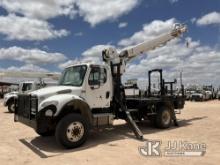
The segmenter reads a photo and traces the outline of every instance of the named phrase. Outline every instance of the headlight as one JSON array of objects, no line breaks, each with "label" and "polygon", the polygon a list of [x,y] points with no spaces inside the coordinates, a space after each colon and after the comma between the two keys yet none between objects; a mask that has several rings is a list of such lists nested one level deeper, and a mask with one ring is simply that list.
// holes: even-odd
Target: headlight
[{"label": "headlight", "polygon": [[53,111],[50,109],[49,109],[45,111],[45,116],[46,116],[50,117],[53,116]]},{"label": "headlight", "polygon": [[41,105],[43,108],[48,106],[51,105],[57,106],[58,105],[58,101],[48,101],[46,102],[45,102]]}]

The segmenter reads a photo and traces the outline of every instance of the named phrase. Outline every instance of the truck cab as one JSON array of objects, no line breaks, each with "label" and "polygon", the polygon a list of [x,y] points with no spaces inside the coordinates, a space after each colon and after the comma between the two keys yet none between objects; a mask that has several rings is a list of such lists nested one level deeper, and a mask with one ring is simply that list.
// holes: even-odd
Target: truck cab
[{"label": "truck cab", "polygon": [[[91,109],[94,108],[106,108],[110,107],[110,100],[111,102],[113,92],[112,91],[112,81],[110,68],[106,65],[97,65],[90,63],[87,64],[83,64],[75,65],[69,67],[65,69],[62,75],[60,80],[59,85],[62,89],[62,87],[66,88],[67,85],[70,90],[71,90],[71,94],[74,95],[78,96],[84,99],[88,104]],[[38,93],[38,91],[37,91],[33,93]],[[77,87],[77,91],[76,93],[76,89]]]}]

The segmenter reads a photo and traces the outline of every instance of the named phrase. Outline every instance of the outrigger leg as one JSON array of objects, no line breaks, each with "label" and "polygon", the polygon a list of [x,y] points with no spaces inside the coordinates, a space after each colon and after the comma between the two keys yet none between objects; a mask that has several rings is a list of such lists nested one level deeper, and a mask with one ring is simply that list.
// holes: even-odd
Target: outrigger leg
[{"label": "outrigger leg", "polygon": [[139,128],[138,127],[134,120],[133,120],[129,111],[124,112],[126,113],[127,119],[126,118],[127,123],[128,123],[135,134],[137,138],[137,139],[142,140],[143,138],[143,134]]}]

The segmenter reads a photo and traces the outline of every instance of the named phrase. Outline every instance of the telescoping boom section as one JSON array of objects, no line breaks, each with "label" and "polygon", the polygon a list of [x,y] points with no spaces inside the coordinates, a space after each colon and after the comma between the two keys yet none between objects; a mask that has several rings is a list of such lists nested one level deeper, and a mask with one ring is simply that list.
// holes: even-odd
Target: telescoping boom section
[{"label": "telescoping boom section", "polygon": [[152,40],[143,42],[143,43],[138,44],[125,49],[118,53],[116,49],[111,47],[107,49],[103,50],[102,57],[103,55],[103,61],[107,62],[109,65],[113,64],[117,64],[121,63],[121,65],[125,64],[126,63],[131,59],[138,56],[143,53],[153,50],[164,45],[169,41],[180,36],[187,31],[187,26],[183,24],[174,24],[173,29],[169,32],[162,35]]}]

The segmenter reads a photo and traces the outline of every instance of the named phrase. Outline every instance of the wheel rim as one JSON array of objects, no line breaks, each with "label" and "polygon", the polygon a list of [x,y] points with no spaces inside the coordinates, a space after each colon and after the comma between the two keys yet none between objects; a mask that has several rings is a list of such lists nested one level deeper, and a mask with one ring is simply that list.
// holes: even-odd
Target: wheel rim
[{"label": "wheel rim", "polygon": [[15,110],[15,104],[11,104],[10,107],[10,109],[13,113]]},{"label": "wheel rim", "polygon": [[84,127],[82,123],[80,122],[72,122],[67,128],[66,134],[69,141],[73,142],[77,142],[78,141],[83,137],[84,133]]},{"label": "wheel rim", "polygon": [[170,122],[171,116],[170,118],[170,113],[168,111],[164,111],[162,115],[162,120],[165,125],[168,125]]}]

